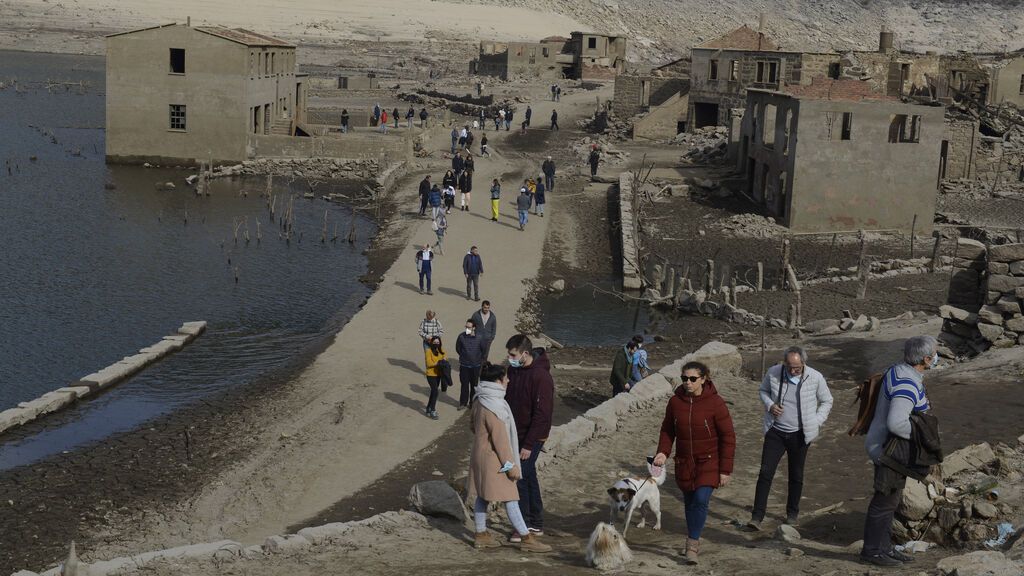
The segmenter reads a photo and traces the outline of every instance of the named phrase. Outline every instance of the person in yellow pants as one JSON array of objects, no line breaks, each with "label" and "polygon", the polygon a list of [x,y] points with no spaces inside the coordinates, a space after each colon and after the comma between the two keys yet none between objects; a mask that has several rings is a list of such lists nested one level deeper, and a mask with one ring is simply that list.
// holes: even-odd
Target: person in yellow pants
[{"label": "person in yellow pants", "polygon": [[491,206],[492,216],[491,220],[497,222],[499,216],[500,202],[501,188],[498,179],[494,179],[490,190],[491,200]]}]

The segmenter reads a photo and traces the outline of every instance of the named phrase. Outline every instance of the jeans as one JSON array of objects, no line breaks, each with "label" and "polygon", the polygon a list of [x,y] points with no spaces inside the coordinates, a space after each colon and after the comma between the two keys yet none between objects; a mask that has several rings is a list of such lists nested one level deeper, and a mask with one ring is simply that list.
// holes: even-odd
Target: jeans
[{"label": "jeans", "polygon": [[499,217],[500,203],[500,199],[492,199],[491,202],[492,219],[496,221]]},{"label": "jeans", "polygon": [[426,291],[431,292],[431,275],[432,271],[431,266],[431,262],[425,260],[421,262],[421,267],[419,273],[419,287],[420,291],[424,291],[424,277],[426,280]]},{"label": "jeans", "polygon": [[480,372],[481,368],[479,366],[475,367],[465,366],[459,365],[460,392],[460,397],[459,402],[460,406],[468,406],[471,401],[476,397],[476,388],[479,382]]},{"label": "jeans", "polygon": [[439,205],[440,206],[431,206],[431,218],[436,221],[443,209],[443,207]]},{"label": "jeans", "polygon": [[489,352],[491,345],[493,342],[493,338],[489,339],[483,339],[483,359],[485,362],[488,361],[489,356]]},{"label": "jeans", "polygon": [[545,188],[549,191],[553,191],[554,186],[555,176],[549,176],[545,175]]},{"label": "jeans", "polygon": [[439,394],[440,376],[426,376],[430,390],[428,402],[426,408],[426,412],[431,412],[436,410],[436,405]]},{"label": "jeans", "polygon": [[340,130],[343,133],[347,133],[348,131],[348,126],[346,125],[341,125]]},{"label": "jeans", "polygon": [[520,229],[524,228],[528,221],[528,210],[518,210],[519,220]]},{"label": "jeans", "polygon": [[467,276],[467,281],[466,288],[467,298],[473,298],[479,301],[479,275],[473,274]]},{"label": "jeans", "polygon": [[536,213],[539,215],[543,216],[544,212],[545,203],[538,203],[536,206]]},{"label": "jeans", "polygon": [[529,459],[521,461],[522,478],[517,482],[517,486],[520,498],[520,503],[526,523],[530,527],[543,530],[543,504],[537,475],[536,462],[543,448],[543,442],[536,442],[534,446]]},{"label": "jeans", "polygon": [[[890,494],[875,491],[866,513],[863,539],[864,543],[861,554],[865,556],[873,556],[890,552],[893,548],[892,537],[892,522],[896,511],[900,503],[903,490],[902,487]],[[880,472],[880,466],[876,464],[875,469],[876,478]]]},{"label": "jeans", "polygon": [[451,154],[455,154],[456,150],[457,142],[457,138],[453,137],[451,141]]},{"label": "jeans", "polygon": [[414,118],[411,117],[407,118],[407,127],[408,129],[412,129],[413,127],[413,119]]},{"label": "jeans", "polygon": [[706,521],[709,509],[709,501],[714,489],[712,486],[700,486],[695,491],[689,492],[683,491],[687,530],[687,534],[690,539],[699,540]]},{"label": "jeans", "polygon": [[426,196],[422,196],[420,199],[420,208],[419,215],[423,216],[426,214],[426,210],[428,205],[428,200]]},{"label": "jeans", "polygon": [[761,521],[765,517],[768,499],[776,469],[784,453],[788,458],[788,491],[786,512],[788,518],[794,518],[798,515],[803,483],[804,466],[809,446],[805,441],[803,431],[783,432],[773,427],[765,434],[762,452],[760,470],[756,486],[755,497],[752,515],[752,520]]}]

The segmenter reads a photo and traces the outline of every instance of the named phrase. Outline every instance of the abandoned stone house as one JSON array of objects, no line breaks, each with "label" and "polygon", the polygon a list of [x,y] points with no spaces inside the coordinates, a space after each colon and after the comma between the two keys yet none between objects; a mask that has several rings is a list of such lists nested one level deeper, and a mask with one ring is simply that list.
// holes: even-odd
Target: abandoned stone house
[{"label": "abandoned stone house", "polygon": [[306,103],[305,75],[297,74],[295,46],[282,40],[240,28],[167,24],[108,36],[106,67],[106,156],[115,161],[240,161],[250,156],[249,136],[268,134],[295,135],[301,133]]},{"label": "abandoned stone house", "polygon": [[688,109],[689,75],[689,59],[679,59],[643,72],[637,71],[621,74],[615,78],[614,93],[611,103],[611,113],[618,118],[628,118],[641,114],[645,115],[633,122],[633,138],[661,139],[670,138],[686,129]]},{"label": "abandoned stone house", "polygon": [[558,36],[547,37],[538,42],[481,42],[478,57],[470,63],[470,73],[498,77],[504,80],[522,78],[555,80],[566,78],[584,80],[609,80],[625,70],[626,41],[624,37],[585,32],[572,32],[570,39]]},{"label": "abandoned stone house", "polygon": [[875,91],[869,83],[847,79],[836,80],[821,75],[806,85],[787,86],[784,91],[765,89],[749,89],[741,126],[737,168],[744,174],[746,194],[780,222],[796,231],[812,232],[869,229],[912,229],[925,234],[931,232],[939,173],[940,146],[944,136],[944,115],[941,107],[902,103],[898,98]]},{"label": "abandoned stone house", "polygon": [[971,100],[977,103],[992,106],[1011,104],[1020,109],[1024,109],[1024,50],[1013,54],[971,54],[962,52],[942,57],[942,64],[945,83],[944,95],[951,101]]}]

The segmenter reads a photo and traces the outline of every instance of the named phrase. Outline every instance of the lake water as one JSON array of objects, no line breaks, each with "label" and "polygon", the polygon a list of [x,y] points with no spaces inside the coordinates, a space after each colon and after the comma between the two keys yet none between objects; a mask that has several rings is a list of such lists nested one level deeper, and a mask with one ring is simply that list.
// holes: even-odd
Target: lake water
[{"label": "lake water", "polygon": [[[0,411],[65,385],[162,339],[185,321],[207,320],[209,329],[190,346],[60,417],[63,424],[29,435],[17,433],[0,438],[0,470],[133,428],[203,397],[250,382],[281,367],[340,328],[370,293],[357,279],[367,268],[362,254],[375,230],[373,222],[357,216],[358,240],[353,246],[345,242],[352,213],[348,208],[302,197],[303,183],[276,183],[274,194],[295,194],[295,229],[304,239],[283,242],[260,194],[265,181],[214,180],[210,197],[197,197],[185,183],[186,170],[107,165],[104,160],[103,58],[0,51],[0,260]],[[319,243],[325,209],[331,232],[339,225],[340,242]],[[360,181],[317,186],[320,193],[362,188]],[[175,190],[158,191],[161,182],[174,182]],[[238,244],[234,243],[234,228],[241,221]],[[260,223],[262,242],[256,243],[256,222]],[[242,231],[248,226],[251,242],[245,244]]]}]

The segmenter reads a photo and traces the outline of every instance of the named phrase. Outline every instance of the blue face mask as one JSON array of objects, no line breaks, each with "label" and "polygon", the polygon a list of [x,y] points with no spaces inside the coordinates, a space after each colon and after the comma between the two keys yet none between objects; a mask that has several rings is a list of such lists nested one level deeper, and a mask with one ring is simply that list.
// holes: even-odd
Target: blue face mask
[{"label": "blue face mask", "polygon": [[521,367],[522,363],[520,359],[509,358],[508,360],[510,367],[517,368]]}]

